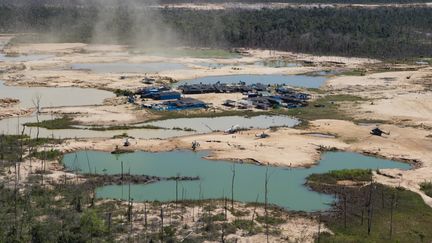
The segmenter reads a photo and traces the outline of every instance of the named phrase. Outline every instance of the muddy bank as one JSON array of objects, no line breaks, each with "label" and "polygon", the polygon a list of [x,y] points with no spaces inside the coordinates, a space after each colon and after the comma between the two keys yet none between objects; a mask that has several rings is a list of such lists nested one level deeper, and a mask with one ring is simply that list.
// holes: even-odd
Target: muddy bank
[{"label": "muddy bank", "polygon": [[103,175],[97,174],[84,174],[83,176],[91,183],[97,185],[98,187],[103,186],[114,185],[133,184],[131,185],[144,184],[148,184],[163,181],[173,180],[176,181],[188,181],[199,180],[199,177],[189,177],[185,176],[175,177],[159,177],[146,175],[114,174],[107,174]]}]

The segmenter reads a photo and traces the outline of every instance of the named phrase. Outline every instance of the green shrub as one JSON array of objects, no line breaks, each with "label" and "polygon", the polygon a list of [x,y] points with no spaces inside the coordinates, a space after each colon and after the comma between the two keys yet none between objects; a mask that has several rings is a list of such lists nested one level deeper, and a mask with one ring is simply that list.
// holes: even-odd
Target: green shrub
[{"label": "green shrub", "polygon": [[432,197],[432,182],[424,182],[420,184],[420,188],[427,196]]},{"label": "green shrub", "polygon": [[48,151],[41,151],[33,152],[31,155],[31,156],[41,160],[54,160],[60,157],[63,154],[58,150],[54,150],[52,149]]},{"label": "green shrub", "polygon": [[338,180],[339,181],[344,180],[349,180],[358,182],[371,181],[372,177],[372,173],[371,170],[357,169],[347,169],[343,170],[337,170],[329,171],[328,173],[320,174],[312,174],[306,179],[310,182],[318,183],[331,184],[336,184]]}]

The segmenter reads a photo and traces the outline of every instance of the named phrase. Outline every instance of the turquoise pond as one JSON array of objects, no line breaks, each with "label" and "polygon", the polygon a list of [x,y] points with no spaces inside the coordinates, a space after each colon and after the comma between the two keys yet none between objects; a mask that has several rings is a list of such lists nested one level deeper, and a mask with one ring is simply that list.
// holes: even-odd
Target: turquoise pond
[{"label": "turquoise pond", "polygon": [[[87,151],[80,151],[75,153],[65,154],[63,161],[67,168],[85,173],[89,172],[89,163],[92,172],[112,174],[121,174],[121,161],[124,161],[124,170],[139,175],[149,175],[162,177],[185,176],[199,176],[201,180],[193,181],[179,181],[179,195],[183,194],[185,199],[216,199],[231,195],[231,186],[232,168],[234,164],[226,161],[212,161],[203,159],[207,152],[176,151],[159,153],[137,152],[128,154],[114,155],[107,152]],[[319,164],[310,168],[295,168],[269,167],[270,180],[268,186],[268,198],[270,203],[292,210],[307,211],[316,211],[329,209],[331,203],[335,200],[333,196],[314,192],[304,186],[305,178],[312,173],[323,173],[333,170],[359,168],[364,169],[397,168],[405,170],[410,168],[409,164],[377,158],[349,152],[328,152],[323,154]],[[235,200],[246,202],[254,202],[258,196],[258,202],[264,202],[264,184],[266,167],[242,163],[244,164],[235,164],[236,175],[234,188]],[[143,185],[131,185],[131,196],[136,201],[170,201],[175,200],[175,181],[164,181],[156,183]],[[97,188],[97,198],[128,199],[128,185],[112,185]]]},{"label": "turquoise pond", "polygon": [[322,76],[293,75],[228,75],[224,76],[212,76],[180,81],[176,84],[177,86],[185,84],[214,84],[218,82],[225,83],[233,83],[244,82],[247,84],[254,84],[258,83],[274,85],[274,84],[287,85],[298,87],[311,88],[318,88],[326,82],[327,78]]}]

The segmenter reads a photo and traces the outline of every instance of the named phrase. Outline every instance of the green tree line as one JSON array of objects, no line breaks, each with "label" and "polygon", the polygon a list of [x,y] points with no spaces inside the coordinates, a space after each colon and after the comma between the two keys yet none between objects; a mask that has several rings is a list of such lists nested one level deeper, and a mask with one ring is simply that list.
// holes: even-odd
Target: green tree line
[{"label": "green tree line", "polygon": [[[132,19],[137,13],[130,14],[131,9],[120,6],[115,8],[104,9],[80,7],[4,7],[0,8],[0,32],[33,32],[54,34],[56,41],[70,41],[91,42],[100,11],[109,11],[109,19],[104,22],[111,34],[117,36],[116,41],[127,44],[137,32],[137,28],[128,28],[131,22],[143,27],[140,31],[148,32],[148,36],[155,32],[155,28],[146,28],[152,20],[152,27],[170,28],[176,32],[174,42],[192,46],[226,48],[241,47],[260,48],[331,55],[358,56],[380,58],[395,58],[432,56],[432,8],[398,8],[384,7],[369,9],[341,8],[299,8],[251,10],[233,10],[203,11],[180,9],[164,9],[159,11],[154,19],[143,18],[142,23]],[[146,42],[146,36],[139,41]]]}]

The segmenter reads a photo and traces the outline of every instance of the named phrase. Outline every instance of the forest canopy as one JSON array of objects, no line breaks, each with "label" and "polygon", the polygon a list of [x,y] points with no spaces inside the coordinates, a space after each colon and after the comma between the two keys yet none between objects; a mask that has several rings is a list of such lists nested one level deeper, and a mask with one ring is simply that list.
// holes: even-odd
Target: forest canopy
[{"label": "forest canopy", "polygon": [[[100,11],[109,11],[109,20],[105,25],[109,26],[110,35],[116,35],[114,42],[127,44],[137,32],[142,31],[147,33],[138,39],[143,43],[162,28],[168,28],[175,31],[175,35],[161,35],[156,38],[172,38],[171,42],[192,46],[223,48],[243,47],[250,48],[261,48],[329,55],[357,56],[381,58],[394,58],[428,56],[432,54],[432,8],[402,8],[386,7],[353,9],[355,8],[297,8],[250,10],[243,9],[219,10],[195,10],[166,8],[157,11],[157,15],[149,15],[152,27],[146,28],[149,24],[149,18],[136,19],[136,15],[121,6],[104,10],[93,7],[84,8],[72,7],[2,7],[0,9],[0,32],[6,33],[29,32],[46,33],[56,37],[55,41],[72,42],[92,42]],[[113,38],[102,38],[97,41],[113,42]],[[129,27],[132,22],[140,26],[140,30]]]}]

